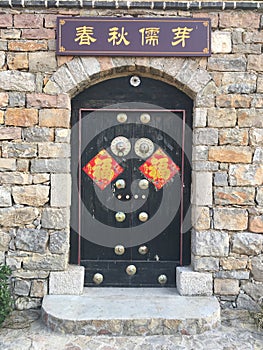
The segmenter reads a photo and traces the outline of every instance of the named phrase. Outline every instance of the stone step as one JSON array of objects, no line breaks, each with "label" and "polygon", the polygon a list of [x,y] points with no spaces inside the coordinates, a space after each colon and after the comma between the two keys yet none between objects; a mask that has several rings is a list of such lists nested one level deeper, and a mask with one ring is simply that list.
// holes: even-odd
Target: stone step
[{"label": "stone step", "polygon": [[42,317],[45,324],[52,330],[61,332],[88,335],[109,335],[114,336],[131,335],[166,335],[178,333],[185,334],[197,334],[216,327],[220,324],[220,307],[216,298],[209,296],[180,296],[175,288],[84,288],[84,294],[79,296],[73,295],[49,295],[45,296],[42,304]]}]

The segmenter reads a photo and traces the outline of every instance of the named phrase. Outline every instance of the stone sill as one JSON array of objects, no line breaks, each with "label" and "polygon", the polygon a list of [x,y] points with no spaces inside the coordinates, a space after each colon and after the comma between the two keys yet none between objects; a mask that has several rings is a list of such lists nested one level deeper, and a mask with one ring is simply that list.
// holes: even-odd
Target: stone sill
[{"label": "stone sill", "polygon": [[171,10],[206,10],[210,9],[217,10],[263,10],[263,1],[217,1],[213,2],[207,1],[131,1],[125,0],[116,1],[76,0],[1,0],[0,7],[19,7],[26,8],[24,7],[47,8],[81,8],[104,9],[152,9]]}]

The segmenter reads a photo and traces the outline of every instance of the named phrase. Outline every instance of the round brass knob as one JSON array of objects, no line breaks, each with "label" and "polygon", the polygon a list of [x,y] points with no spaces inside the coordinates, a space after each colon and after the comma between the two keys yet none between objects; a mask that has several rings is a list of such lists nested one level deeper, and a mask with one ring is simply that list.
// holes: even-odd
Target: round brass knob
[{"label": "round brass knob", "polygon": [[138,252],[142,255],[143,255],[147,254],[148,250],[147,246],[141,246],[138,248]]},{"label": "round brass knob", "polygon": [[117,121],[120,123],[125,123],[127,120],[127,114],[123,113],[119,113],[117,116]]},{"label": "round brass knob", "polygon": [[124,189],[126,185],[125,180],[121,179],[120,179],[116,181],[115,185],[117,189]]},{"label": "round brass knob", "polygon": [[114,249],[115,254],[118,255],[123,255],[125,252],[125,247],[121,245],[116,245]]},{"label": "round brass knob", "polygon": [[161,274],[160,276],[159,274],[158,281],[161,285],[163,285],[167,283],[167,276],[165,274]]},{"label": "round brass knob", "polygon": [[139,220],[142,222],[146,222],[148,219],[148,214],[145,212],[141,212],[139,215]]},{"label": "round brass knob", "polygon": [[123,222],[124,221],[126,217],[125,213],[121,212],[117,212],[115,215],[115,218],[117,222]]},{"label": "round brass knob", "polygon": [[129,265],[128,267],[127,265],[126,272],[127,274],[131,276],[132,275],[136,274],[136,272],[137,270],[135,265]]},{"label": "round brass knob", "polygon": [[97,273],[95,274],[94,274],[93,278],[93,282],[98,285],[102,283],[104,278],[102,274],[101,273]]},{"label": "round brass knob", "polygon": [[151,117],[148,113],[144,113],[140,115],[140,121],[145,124],[150,122]]},{"label": "round brass knob", "polygon": [[143,179],[139,181],[139,185],[140,189],[144,189],[142,190],[148,189],[149,185],[149,181],[145,179]]}]

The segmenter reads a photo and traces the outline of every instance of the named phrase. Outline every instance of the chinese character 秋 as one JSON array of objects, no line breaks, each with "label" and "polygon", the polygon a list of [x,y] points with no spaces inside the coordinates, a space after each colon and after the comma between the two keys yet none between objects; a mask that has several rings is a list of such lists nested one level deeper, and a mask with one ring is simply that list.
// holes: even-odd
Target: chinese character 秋
[{"label": "chinese character \u79cb", "polygon": [[190,33],[193,29],[194,28],[190,28],[184,27],[185,28],[177,27],[179,28],[172,29],[173,34],[174,32],[174,37],[172,42],[172,46],[175,46],[181,43],[182,43],[182,47],[185,47],[185,40],[190,38]]},{"label": "chinese character \u79cb", "polygon": [[79,41],[79,45],[89,45],[92,43],[96,42],[97,39],[93,37],[94,34],[93,29],[94,31],[94,27],[90,27],[84,26],[82,27],[80,27],[76,28],[76,37],[75,41]]},{"label": "chinese character \u79cb", "polygon": [[141,43],[143,47],[145,43],[149,45],[154,46],[159,44],[159,38],[160,28],[154,27],[149,27],[147,28],[142,28],[138,31],[141,33]]},{"label": "chinese character \u79cb", "polygon": [[118,45],[119,45],[123,42],[126,46],[130,44],[130,41],[127,40],[126,37],[128,34],[128,32],[125,32],[125,28],[123,27],[121,27],[121,32],[119,27],[113,27],[109,29],[109,36],[108,41],[110,44],[111,42],[113,46]]}]

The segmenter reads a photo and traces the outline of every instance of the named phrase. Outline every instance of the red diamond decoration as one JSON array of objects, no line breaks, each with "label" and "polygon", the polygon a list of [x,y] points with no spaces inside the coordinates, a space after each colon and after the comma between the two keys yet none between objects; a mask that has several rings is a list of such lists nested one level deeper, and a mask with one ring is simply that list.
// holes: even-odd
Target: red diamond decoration
[{"label": "red diamond decoration", "polygon": [[86,164],[82,169],[93,181],[102,191],[120,174],[124,171],[124,170],[106,150],[102,149],[99,153]]},{"label": "red diamond decoration", "polygon": [[160,148],[155,151],[156,152],[141,165],[139,169],[145,176],[149,181],[151,181],[158,190],[162,188],[174,175],[180,171],[180,169],[166,153]]}]

